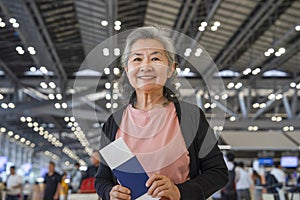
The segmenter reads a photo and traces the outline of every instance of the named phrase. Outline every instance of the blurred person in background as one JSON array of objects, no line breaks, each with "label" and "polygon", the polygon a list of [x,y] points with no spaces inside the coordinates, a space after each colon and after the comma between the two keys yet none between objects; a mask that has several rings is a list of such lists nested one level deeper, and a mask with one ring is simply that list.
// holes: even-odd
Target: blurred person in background
[{"label": "blurred person in background", "polygon": [[83,179],[94,177],[97,172],[98,168],[100,164],[100,153],[96,150],[95,149],[92,153],[91,158],[90,156],[90,160],[92,164],[93,165],[88,166],[87,170],[83,173],[82,180],[85,180]]},{"label": "blurred person in background", "polygon": [[55,163],[51,161],[49,163],[48,170],[49,170],[47,174],[45,175],[44,180],[44,200],[58,200],[59,198],[59,193],[61,186],[61,177],[55,170]]},{"label": "blurred person in background", "polygon": [[32,193],[32,185],[27,181],[25,181],[23,188],[23,200],[27,200],[30,194],[31,196]]},{"label": "blurred person in background", "polygon": [[262,178],[255,169],[254,171],[253,169],[252,178],[252,179],[254,183],[255,188],[254,189],[254,200],[262,200],[262,188],[263,190],[262,185],[263,185],[262,182]]},{"label": "blurred person in background", "polygon": [[243,162],[239,162],[237,165],[235,172],[236,172],[236,176],[235,179],[236,183],[237,199],[239,200],[243,200],[243,199],[247,200],[251,200],[250,189],[253,185],[253,182],[249,174],[248,173],[244,168],[244,164]]},{"label": "blurred person in background", "polygon": [[72,191],[73,193],[77,193],[81,183],[82,175],[81,171],[79,170],[80,166],[80,164],[79,163],[75,163],[75,168],[72,172],[71,175],[71,183]]},{"label": "blurred person in background", "polygon": [[225,187],[222,190],[221,194],[222,198],[220,199],[225,200],[236,200],[237,198],[235,183],[235,163],[234,165],[235,154],[231,152],[228,152],[226,155],[227,162],[226,163],[228,169],[229,175],[229,180]]},{"label": "blurred person in background", "polygon": [[32,200],[41,200],[42,198],[42,196],[40,186],[38,182],[36,181],[33,187],[32,194]]},{"label": "blurred person in background", "polygon": [[285,173],[282,169],[281,164],[280,166],[280,162],[274,162],[274,169],[273,167],[270,173],[275,177],[278,182],[279,183],[281,183],[284,187],[286,179],[286,175]]},{"label": "blurred person in background", "polygon": [[22,184],[22,178],[21,176],[16,174],[15,170],[15,166],[11,166],[10,169],[10,175],[8,175],[6,182],[6,190],[7,188],[6,195],[6,200],[18,200],[21,194]]},{"label": "blurred person in background", "polygon": [[65,172],[64,172],[61,179],[61,185],[59,195],[59,200],[67,200],[68,198],[68,193],[69,187],[67,183],[65,181],[67,177],[67,173]]}]

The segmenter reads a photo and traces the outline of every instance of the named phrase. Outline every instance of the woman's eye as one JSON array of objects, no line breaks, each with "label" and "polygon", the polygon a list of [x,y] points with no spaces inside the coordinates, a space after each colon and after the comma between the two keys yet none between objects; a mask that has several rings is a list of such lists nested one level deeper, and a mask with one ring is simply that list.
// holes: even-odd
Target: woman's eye
[{"label": "woman's eye", "polygon": [[159,61],[160,59],[156,57],[155,57],[150,60],[154,61]]},{"label": "woman's eye", "polygon": [[141,61],[141,58],[135,58],[132,60],[136,62],[137,61]]}]

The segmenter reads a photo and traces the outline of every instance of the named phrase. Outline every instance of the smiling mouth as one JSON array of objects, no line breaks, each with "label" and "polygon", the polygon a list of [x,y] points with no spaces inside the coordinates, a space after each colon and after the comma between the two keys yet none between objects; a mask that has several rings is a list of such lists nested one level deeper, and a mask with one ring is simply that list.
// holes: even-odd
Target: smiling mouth
[{"label": "smiling mouth", "polygon": [[150,80],[156,78],[155,76],[140,76],[137,78],[144,80]]}]

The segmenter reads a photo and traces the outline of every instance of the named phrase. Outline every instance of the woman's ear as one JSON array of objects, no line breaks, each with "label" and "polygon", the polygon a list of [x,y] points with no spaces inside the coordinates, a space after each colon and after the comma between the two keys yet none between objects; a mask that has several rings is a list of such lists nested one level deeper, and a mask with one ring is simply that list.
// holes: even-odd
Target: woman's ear
[{"label": "woman's ear", "polygon": [[127,75],[128,70],[128,66],[124,66],[124,69]]},{"label": "woman's ear", "polygon": [[176,67],[176,63],[173,63],[170,67],[169,69],[168,67],[168,78],[172,77],[173,74]]}]

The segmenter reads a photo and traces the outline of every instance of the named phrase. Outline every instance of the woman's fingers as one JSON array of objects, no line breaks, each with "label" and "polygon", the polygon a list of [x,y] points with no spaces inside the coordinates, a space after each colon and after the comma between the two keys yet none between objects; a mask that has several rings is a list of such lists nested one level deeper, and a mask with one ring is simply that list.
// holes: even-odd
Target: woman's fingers
[{"label": "woman's fingers", "polygon": [[110,199],[113,200],[127,200],[131,199],[130,192],[131,191],[127,188],[120,185],[117,185],[113,187],[110,193]]}]

